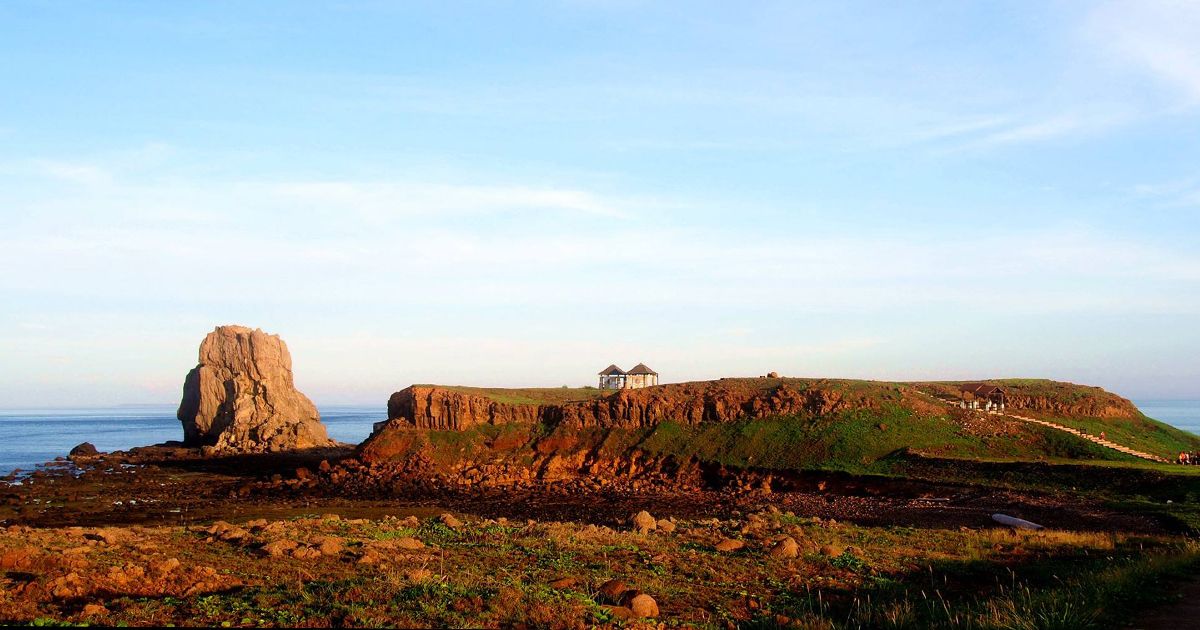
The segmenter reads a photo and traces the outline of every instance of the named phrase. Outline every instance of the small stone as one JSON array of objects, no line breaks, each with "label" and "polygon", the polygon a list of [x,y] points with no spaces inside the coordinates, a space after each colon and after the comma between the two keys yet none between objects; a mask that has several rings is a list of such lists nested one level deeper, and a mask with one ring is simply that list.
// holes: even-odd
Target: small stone
[{"label": "small stone", "polygon": [[302,546],[294,549],[291,553],[292,557],[299,559],[313,559],[321,557],[322,553],[319,549],[312,547]]},{"label": "small stone", "polygon": [[424,543],[417,539],[412,537],[403,537],[395,540],[394,545],[397,548],[407,550],[417,550],[424,549],[425,547]]},{"label": "small stone", "polygon": [[627,607],[621,606],[605,605],[600,607],[611,617],[618,620],[628,620],[636,618],[632,610]]},{"label": "small stone", "polygon": [[82,610],[82,615],[86,617],[91,617],[107,615],[109,612],[107,608],[102,605],[94,604],[86,604]]},{"label": "small stone", "polygon": [[746,546],[744,542],[739,540],[726,538],[719,542],[715,547],[716,551],[727,552],[734,552],[739,550]]},{"label": "small stone", "polygon": [[799,554],[799,546],[794,538],[788,536],[774,546],[769,554],[773,557],[784,559],[796,558]]},{"label": "small stone", "polygon": [[655,529],[657,525],[657,522],[647,511],[643,510],[636,514],[631,519],[634,529],[640,533],[646,533]]},{"label": "small stone", "polygon": [[449,513],[443,513],[438,518],[439,521],[447,527],[451,529],[459,529],[464,523]]},{"label": "small stone", "polygon": [[666,533],[671,533],[675,531],[676,527],[675,523],[665,519],[661,519],[657,521],[657,529]]},{"label": "small stone", "polygon": [[262,547],[263,552],[272,557],[279,557],[287,555],[298,547],[298,542],[285,539],[272,542],[267,544]]},{"label": "small stone", "polygon": [[321,554],[325,556],[337,556],[343,551],[343,542],[341,538],[331,536],[327,536],[320,540],[318,547]]},{"label": "small stone", "polygon": [[400,521],[400,525],[407,528],[416,528],[420,526],[420,520],[415,516],[411,515]]},{"label": "small stone", "polygon": [[578,582],[577,578],[568,576],[554,580],[548,583],[550,587],[556,589],[566,589],[574,587]]},{"label": "small stone", "polygon": [[844,546],[832,544],[828,544],[821,547],[821,553],[831,558],[841,557],[845,550]]},{"label": "small stone", "polygon": [[655,600],[649,595],[642,593],[630,598],[628,603],[628,607],[637,618],[651,618],[659,616],[659,609]]},{"label": "small stone", "polygon": [[151,572],[161,576],[171,573],[181,565],[180,561],[175,558],[168,558],[164,560],[154,560],[150,562],[149,567]]},{"label": "small stone", "polygon": [[627,592],[631,590],[629,586],[624,581],[617,579],[611,579],[600,586],[598,593],[603,599],[612,603],[619,603]]}]

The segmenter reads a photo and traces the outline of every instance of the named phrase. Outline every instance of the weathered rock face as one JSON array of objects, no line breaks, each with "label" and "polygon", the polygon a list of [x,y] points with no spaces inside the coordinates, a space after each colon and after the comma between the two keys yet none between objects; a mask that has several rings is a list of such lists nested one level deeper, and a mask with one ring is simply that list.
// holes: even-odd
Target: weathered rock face
[{"label": "weathered rock face", "polygon": [[188,373],[184,383],[182,400],[177,415],[183,426],[186,445],[194,446],[212,446],[223,452],[267,452],[333,446],[312,402],[294,386],[291,358],[286,345],[278,336],[240,326],[220,326],[206,336],[199,349],[199,365]]},{"label": "weathered rock face", "polygon": [[407,419],[417,428],[440,430],[464,430],[480,424],[534,423],[539,420],[542,407],[538,405],[498,403],[485,397],[455,391],[450,389],[432,386],[413,385],[392,395],[388,401],[388,418],[393,419],[402,418]]},{"label": "weathered rock face", "polygon": [[541,423],[574,427],[629,428],[652,426],[666,419],[691,425],[703,422],[726,422],[748,417],[763,417],[794,414],[825,415],[844,409],[872,408],[874,402],[865,397],[849,398],[836,389],[824,387],[820,382],[800,388],[785,384],[771,388],[745,386],[734,382],[710,381],[667,385],[651,388],[618,391],[609,396],[589,401],[558,404],[514,404],[497,402],[486,397],[436,386],[414,385],[393,394],[388,401],[388,417],[394,419],[406,419],[415,428],[441,430],[465,430],[481,424]]}]

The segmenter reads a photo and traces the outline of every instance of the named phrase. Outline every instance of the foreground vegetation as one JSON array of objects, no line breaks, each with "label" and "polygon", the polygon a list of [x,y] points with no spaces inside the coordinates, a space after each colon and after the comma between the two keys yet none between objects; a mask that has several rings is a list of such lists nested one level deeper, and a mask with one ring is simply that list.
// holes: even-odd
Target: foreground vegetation
[{"label": "foreground vegetation", "polygon": [[[722,520],[659,520],[651,531],[551,522],[508,522],[449,516],[344,520],[332,514],[287,520],[181,527],[34,530],[15,526],[0,534],[0,621],[147,625],[440,627],[525,625],[554,627],[665,622],[669,625],[829,628],[1073,628],[1112,627],[1163,596],[1168,581],[1200,564],[1200,547],[1177,539],[1104,533],[1032,532],[997,529],[952,531],[862,527],[768,511]],[[647,594],[657,603],[651,619],[633,617],[609,581],[623,581],[622,590]]]}]

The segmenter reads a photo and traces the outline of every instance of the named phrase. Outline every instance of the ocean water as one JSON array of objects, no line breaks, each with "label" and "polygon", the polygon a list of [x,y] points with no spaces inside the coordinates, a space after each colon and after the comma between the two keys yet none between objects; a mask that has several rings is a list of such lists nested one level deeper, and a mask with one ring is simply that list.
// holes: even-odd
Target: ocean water
[{"label": "ocean water", "polygon": [[[92,442],[100,451],[112,451],[182,439],[181,425],[175,417],[176,407],[163,405],[81,409],[23,410],[0,410],[0,475],[5,475],[16,469],[30,470],[36,465],[67,454],[71,448],[82,442]],[[319,411],[331,437],[342,442],[358,443],[368,438],[374,423],[386,419],[386,410],[379,406],[322,406]],[[1200,434],[1200,400],[1140,400],[1134,402],[1148,416],[1188,431]]]},{"label": "ocean water", "polygon": [[[0,410],[0,475],[7,475],[15,469],[30,470],[36,465],[67,454],[75,446],[83,442],[91,442],[101,451],[123,450],[183,438],[181,423],[175,418],[176,407],[164,405],[77,409]],[[358,443],[369,437],[374,423],[386,419],[386,410],[379,406],[325,406],[318,409],[331,438],[343,442]]]},{"label": "ocean water", "polygon": [[1147,416],[1192,433],[1200,434],[1200,400],[1134,400],[1135,405]]}]

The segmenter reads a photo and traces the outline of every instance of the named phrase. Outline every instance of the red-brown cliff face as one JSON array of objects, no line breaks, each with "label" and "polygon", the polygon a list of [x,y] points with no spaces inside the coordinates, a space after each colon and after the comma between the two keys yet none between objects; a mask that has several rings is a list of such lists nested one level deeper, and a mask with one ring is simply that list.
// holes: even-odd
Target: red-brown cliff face
[{"label": "red-brown cliff face", "polygon": [[901,386],[873,383],[868,386],[851,385],[846,381],[789,379],[723,379],[715,381],[674,384],[634,390],[621,390],[585,401],[540,404],[499,402],[485,395],[455,389],[424,385],[414,385],[392,395],[388,403],[388,418],[405,420],[415,428],[442,430],[463,430],[483,424],[533,423],[580,428],[633,428],[650,426],[668,420],[685,424],[694,424],[783,415],[825,415],[851,409],[871,409],[890,398],[898,401],[912,392]]},{"label": "red-brown cliff face", "polygon": [[765,386],[755,380],[731,380],[686,383],[633,390],[621,390],[605,398],[550,407],[543,410],[543,420],[552,424],[573,427],[630,428],[651,426],[666,420],[684,424],[698,424],[702,422],[727,422],[749,417],[754,418],[783,415],[826,415],[840,410],[869,408],[875,405],[875,401],[866,396],[853,396],[823,381],[796,383],[780,382]]},{"label": "red-brown cliff face", "polygon": [[541,417],[541,406],[526,404],[508,404],[495,401],[486,397],[434,386],[414,385],[391,395],[388,402],[388,419],[407,419],[417,428],[439,430],[464,430],[481,424],[536,423]]}]

